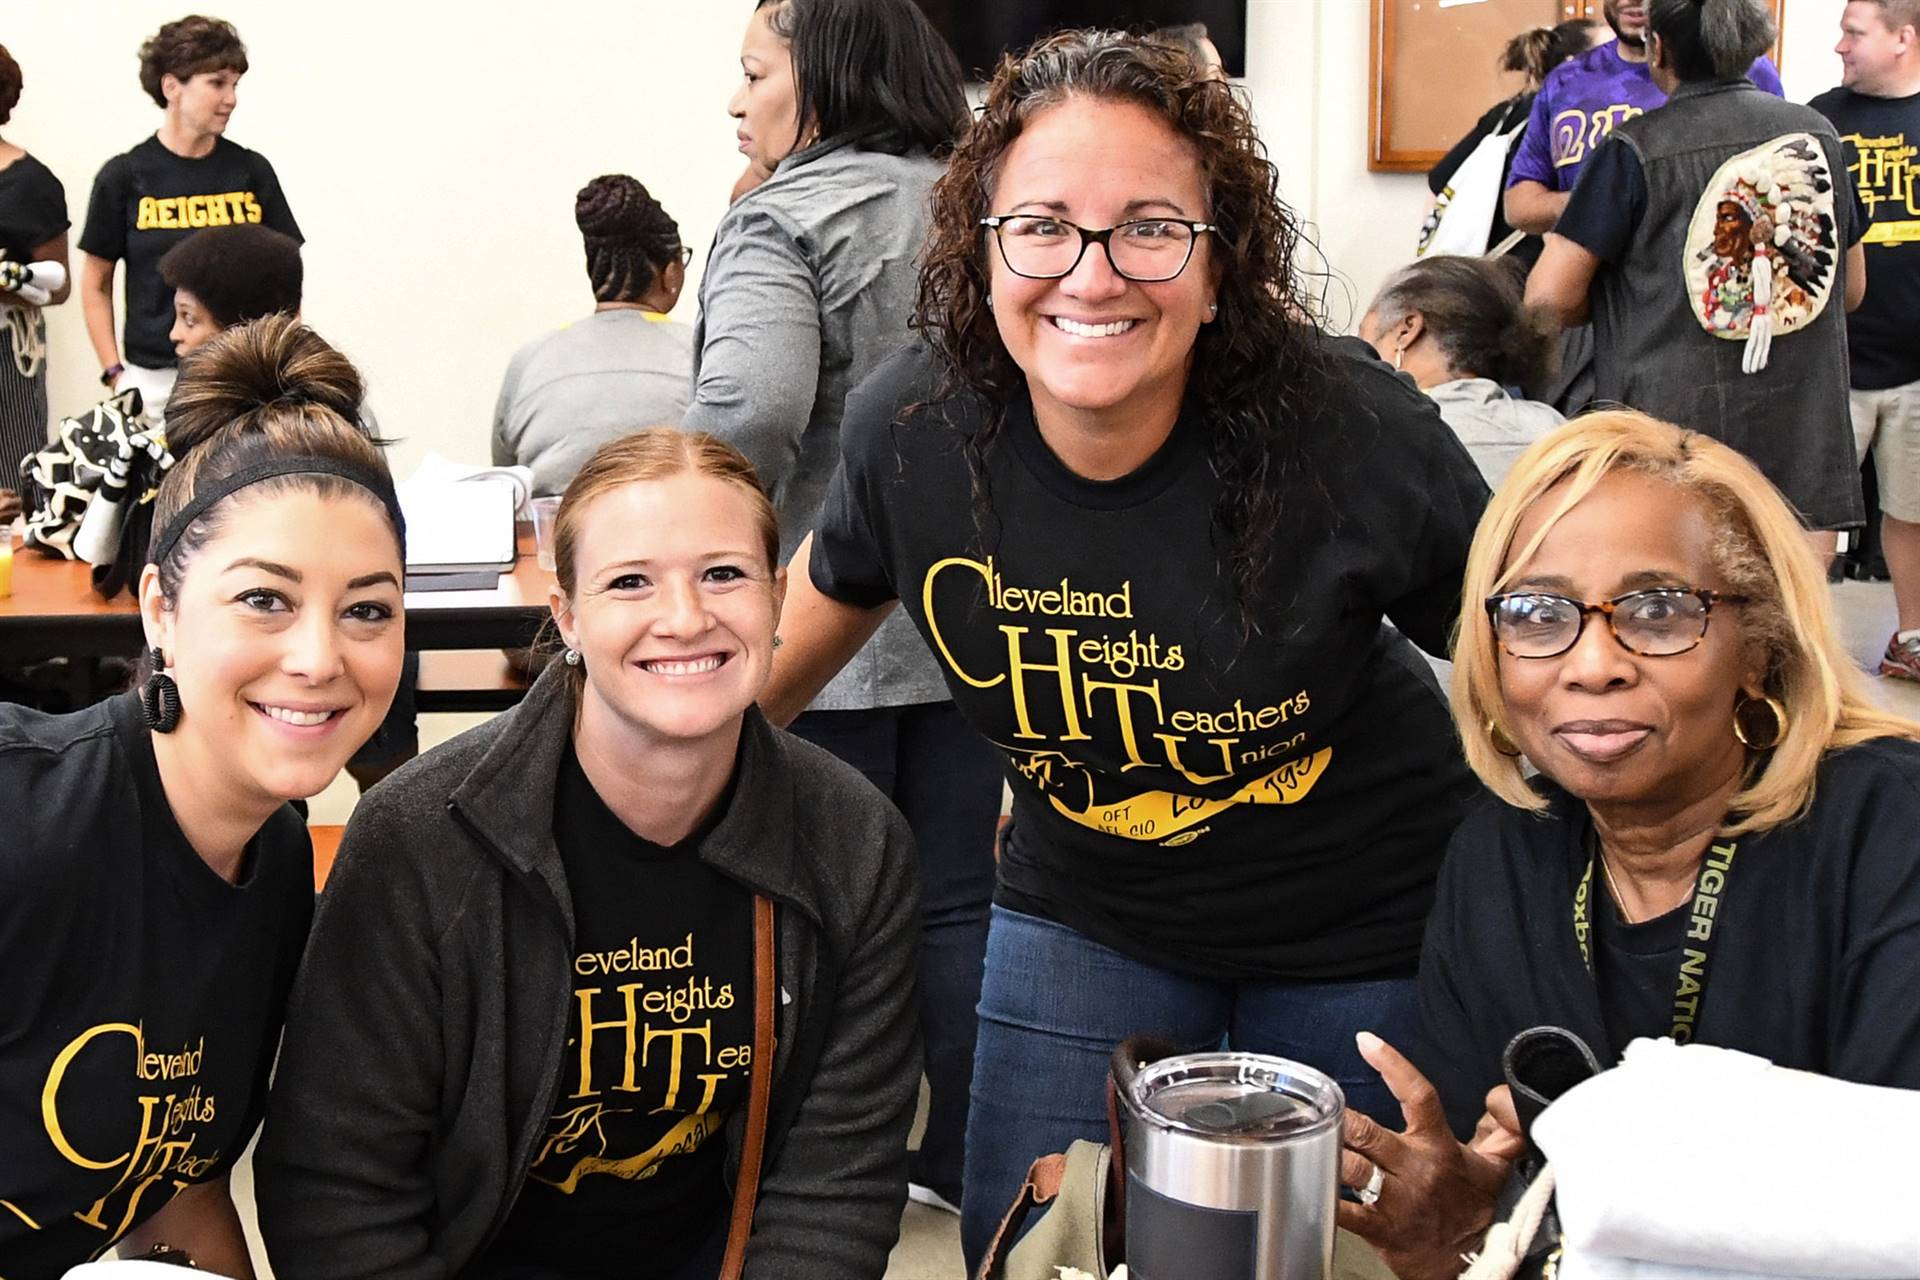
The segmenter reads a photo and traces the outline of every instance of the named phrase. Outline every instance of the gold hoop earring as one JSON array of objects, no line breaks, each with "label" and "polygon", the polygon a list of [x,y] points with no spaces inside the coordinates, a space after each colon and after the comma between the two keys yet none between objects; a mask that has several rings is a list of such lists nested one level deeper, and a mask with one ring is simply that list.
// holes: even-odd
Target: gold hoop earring
[{"label": "gold hoop earring", "polygon": [[1510,758],[1518,758],[1524,755],[1522,751],[1490,716],[1483,726],[1494,750],[1500,755]]},{"label": "gold hoop earring", "polygon": [[[1787,710],[1783,703],[1773,696],[1767,695],[1760,698],[1743,698],[1735,704],[1733,716],[1733,725],[1736,738],[1744,746],[1751,750],[1762,751],[1770,750],[1777,746],[1784,737],[1789,727],[1789,718]],[[1771,711],[1774,722],[1771,736],[1764,741],[1755,740],[1759,735],[1750,736],[1747,726],[1743,722],[1743,715],[1747,709],[1757,705],[1763,705]]]}]

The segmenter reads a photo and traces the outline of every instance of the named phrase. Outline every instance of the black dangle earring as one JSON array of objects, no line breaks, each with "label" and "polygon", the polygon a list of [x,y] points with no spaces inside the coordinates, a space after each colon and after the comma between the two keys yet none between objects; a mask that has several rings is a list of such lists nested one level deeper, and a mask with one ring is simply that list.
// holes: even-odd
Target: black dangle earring
[{"label": "black dangle earring", "polygon": [[140,700],[144,718],[151,731],[168,734],[176,729],[181,719],[181,704],[177,684],[164,670],[164,656],[160,648],[156,646],[150,650],[149,656],[153,671],[140,690]]}]

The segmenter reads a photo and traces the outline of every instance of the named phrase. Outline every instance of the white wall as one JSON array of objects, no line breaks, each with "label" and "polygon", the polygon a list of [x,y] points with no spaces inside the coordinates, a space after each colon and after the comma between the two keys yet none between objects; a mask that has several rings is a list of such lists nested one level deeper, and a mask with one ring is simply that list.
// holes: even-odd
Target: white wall
[{"label": "white wall", "polygon": [[[252,60],[230,135],[273,160],[306,237],[306,318],[363,366],[383,430],[407,438],[395,461],[403,474],[423,447],[482,461],[499,375],[518,344],[591,308],[572,211],[575,191],[597,173],[623,171],[641,178],[679,221],[686,243],[704,249],[742,165],[724,104],[733,87],[746,0],[556,0],[521,7],[340,0],[321,6],[222,0],[206,8],[239,27]],[[40,156],[65,183],[77,242],[93,174],[104,159],[153,131],[160,114],[137,86],[136,50],[146,35],[190,6],[141,0],[7,2],[0,37],[23,67],[27,88],[5,136]],[[98,372],[76,299],[51,313],[52,401],[57,414],[91,402]],[[677,314],[692,320],[691,286]]]},{"label": "white wall", "polygon": [[[684,242],[704,250],[740,165],[724,104],[735,83],[738,40],[750,0],[560,0],[509,9],[412,0],[337,0],[323,8],[253,0],[225,0],[212,8],[238,25],[253,58],[231,136],[271,157],[307,236],[307,319],[364,367],[384,430],[405,437],[395,462],[403,473],[424,448],[483,461],[494,394],[507,357],[523,341],[590,305],[571,213],[574,191],[596,173],[625,170],[644,180],[681,224]],[[1348,324],[1388,272],[1407,259],[1427,198],[1421,177],[1367,171],[1368,0],[1249,0],[1249,89],[1289,202],[1307,219],[1336,274],[1328,318]],[[76,241],[92,177],[102,160],[152,132],[159,114],[136,84],[136,49],[146,35],[187,6],[150,0],[10,3],[0,37],[24,68],[27,89],[4,135],[47,162],[66,184]],[[1839,66],[1830,52],[1844,0],[1790,0],[1784,73],[1788,95],[1802,101],[1835,82]],[[76,300],[51,313],[52,403],[69,412],[97,397],[96,368]],[[693,319],[694,281],[677,314]]]}]

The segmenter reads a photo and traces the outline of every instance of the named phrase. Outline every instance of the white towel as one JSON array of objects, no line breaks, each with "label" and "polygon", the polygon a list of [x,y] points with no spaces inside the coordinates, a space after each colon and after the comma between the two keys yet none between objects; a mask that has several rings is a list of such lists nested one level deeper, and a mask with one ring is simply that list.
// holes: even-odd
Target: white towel
[{"label": "white towel", "polygon": [[[1920,1092],[1861,1085],[1775,1067],[1764,1059],[1724,1049],[1641,1039],[1629,1046],[1622,1065],[1581,1084],[1546,1109],[1532,1134],[1557,1171],[1559,1213],[1573,1268],[1561,1272],[1567,1280],[1630,1280],[1735,1273],[1814,1280],[1912,1280],[1920,1275]],[[1633,1260],[1701,1270],[1637,1269],[1607,1260]]]},{"label": "white towel", "polygon": [[1787,1278],[1750,1272],[1736,1272],[1610,1257],[1569,1249],[1563,1253],[1556,1274],[1557,1280],[1811,1280],[1811,1278]]}]

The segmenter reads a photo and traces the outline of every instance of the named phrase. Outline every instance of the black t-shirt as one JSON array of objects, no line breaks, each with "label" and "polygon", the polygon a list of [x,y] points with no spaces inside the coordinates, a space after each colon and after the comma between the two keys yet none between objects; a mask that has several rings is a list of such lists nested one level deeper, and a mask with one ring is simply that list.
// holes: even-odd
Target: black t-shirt
[{"label": "black t-shirt", "polygon": [[101,1254],[185,1187],[223,1175],[239,1155],[258,1125],[287,993],[308,931],[313,901],[311,842],[297,813],[283,806],[253,838],[238,883],[229,885],[194,852],[172,817],[133,694],[59,718],[0,705],[0,943],[0,1266],[8,1280],[50,1278]]},{"label": "black t-shirt", "polygon": [[[1920,1089],[1920,857],[1913,834],[1920,828],[1920,743],[1887,738],[1831,755],[1820,766],[1812,810],[1794,823],[1742,836],[1716,896],[1706,986],[1693,1022],[1694,1040],[1763,1056],[1778,1064],[1864,1083]],[[1681,907],[1684,927],[1676,948],[1670,916],[1632,927],[1609,922],[1601,873],[1595,870],[1598,991],[1574,937],[1573,904],[1591,849],[1592,823],[1585,806],[1543,781],[1551,809],[1544,819],[1491,801],[1463,822],[1450,847],[1420,966],[1424,1039],[1414,1056],[1438,1089],[1458,1132],[1471,1132],[1489,1089],[1503,1082],[1500,1054],[1514,1033],[1550,1024],[1573,1030],[1609,1063],[1635,1034],[1665,1035],[1674,1024],[1682,950],[1694,946],[1695,905]]]},{"label": "black t-shirt", "polygon": [[1003,906],[1057,920],[1145,962],[1212,977],[1344,978],[1412,971],[1439,856],[1472,788],[1428,668],[1399,636],[1382,633],[1383,614],[1432,652],[1445,651],[1469,539],[1487,496],[1478,470],[1426,398],[1347,342],[1329,353],[1310,420],[1278,423],[1290,491],[1261,633],[1247,635],[1211,520],[1218,487],[1207,457],[1208,426],[1190,405],[1165,444],[1133,474],[1105,483],[1078,478],[1046,446],[1021,395],[985,457],[984,506],[978,509],[962,442],[986,411],[970,399],[900,416],[927,393],[929,357],[917,347],[892,358],[847,399],[842,463],[828,491],[811,555],[812,581],[830,597],[867,606],[898,597],[931,646],[962,715],[1009,756],[1014,809],[996,896]]},{"label": "black t-shirt", "polygon": [[1593,920],[1594,971],[1602,1018],[1608,1032],[1605,1048],[1596,1047],[1596,1052],[1610,1052],[1617,1059],[1634,1038],[1668,1036],[1672,1025],[1673,1004],[1692,920],[1691,902],[1650,920],[1627,923],[1596,868]]},{"label": "black t-shirt", "polygon": [[1920,94],[1899,98],[1872,98],[1842,87],[1816,97],[1808,104],[1828,118],[1840,136],[1862,209],[1868,286],[1863,305],[1847,316],[1852,386],[1865,390],[1880,390],[1920,381],[1920,342],[1913,336],[1920,321],[1920,190],[1916,190],[1916,148],[1920,148]]},{"label": "black t-shirt", "polygon": [[157,263],[164,253],[199,228],[240,224],[262,224],[299,240],[303,238],[267,158],[221,137],[203,158],[178,157],[153,136],[104,164],[95,180],[78,248],[108,261],[125,260],[126,313],[122,358],[147,368],[170,368],[177,362],[169,335],[173,321],[173,292],[159,277]]},{"label": "black t-shirt", "polygon": [[0,247],[9,259],[18,262],[32,261],[38,248],[57,237],[69,227],[64,188],[56,176],[34,156],[25,155],[0,171]]},{"label": "black t-shirt", "polygon": [[752,894],[698,859],[698,847],[727,807],[723,798],[708,826],[670,849],[636,836],[605,806],[569,747],[558,777],[553,827],[575,913],[574,1003],[569,1010],[567,1048],[550,1123],[521,1194],[477,1274],[489,1276],[627,1277],[640,1274],[674,1280],[715,1274],[731,1207],[722,1127],[749,1092],[753,1040]]}]

